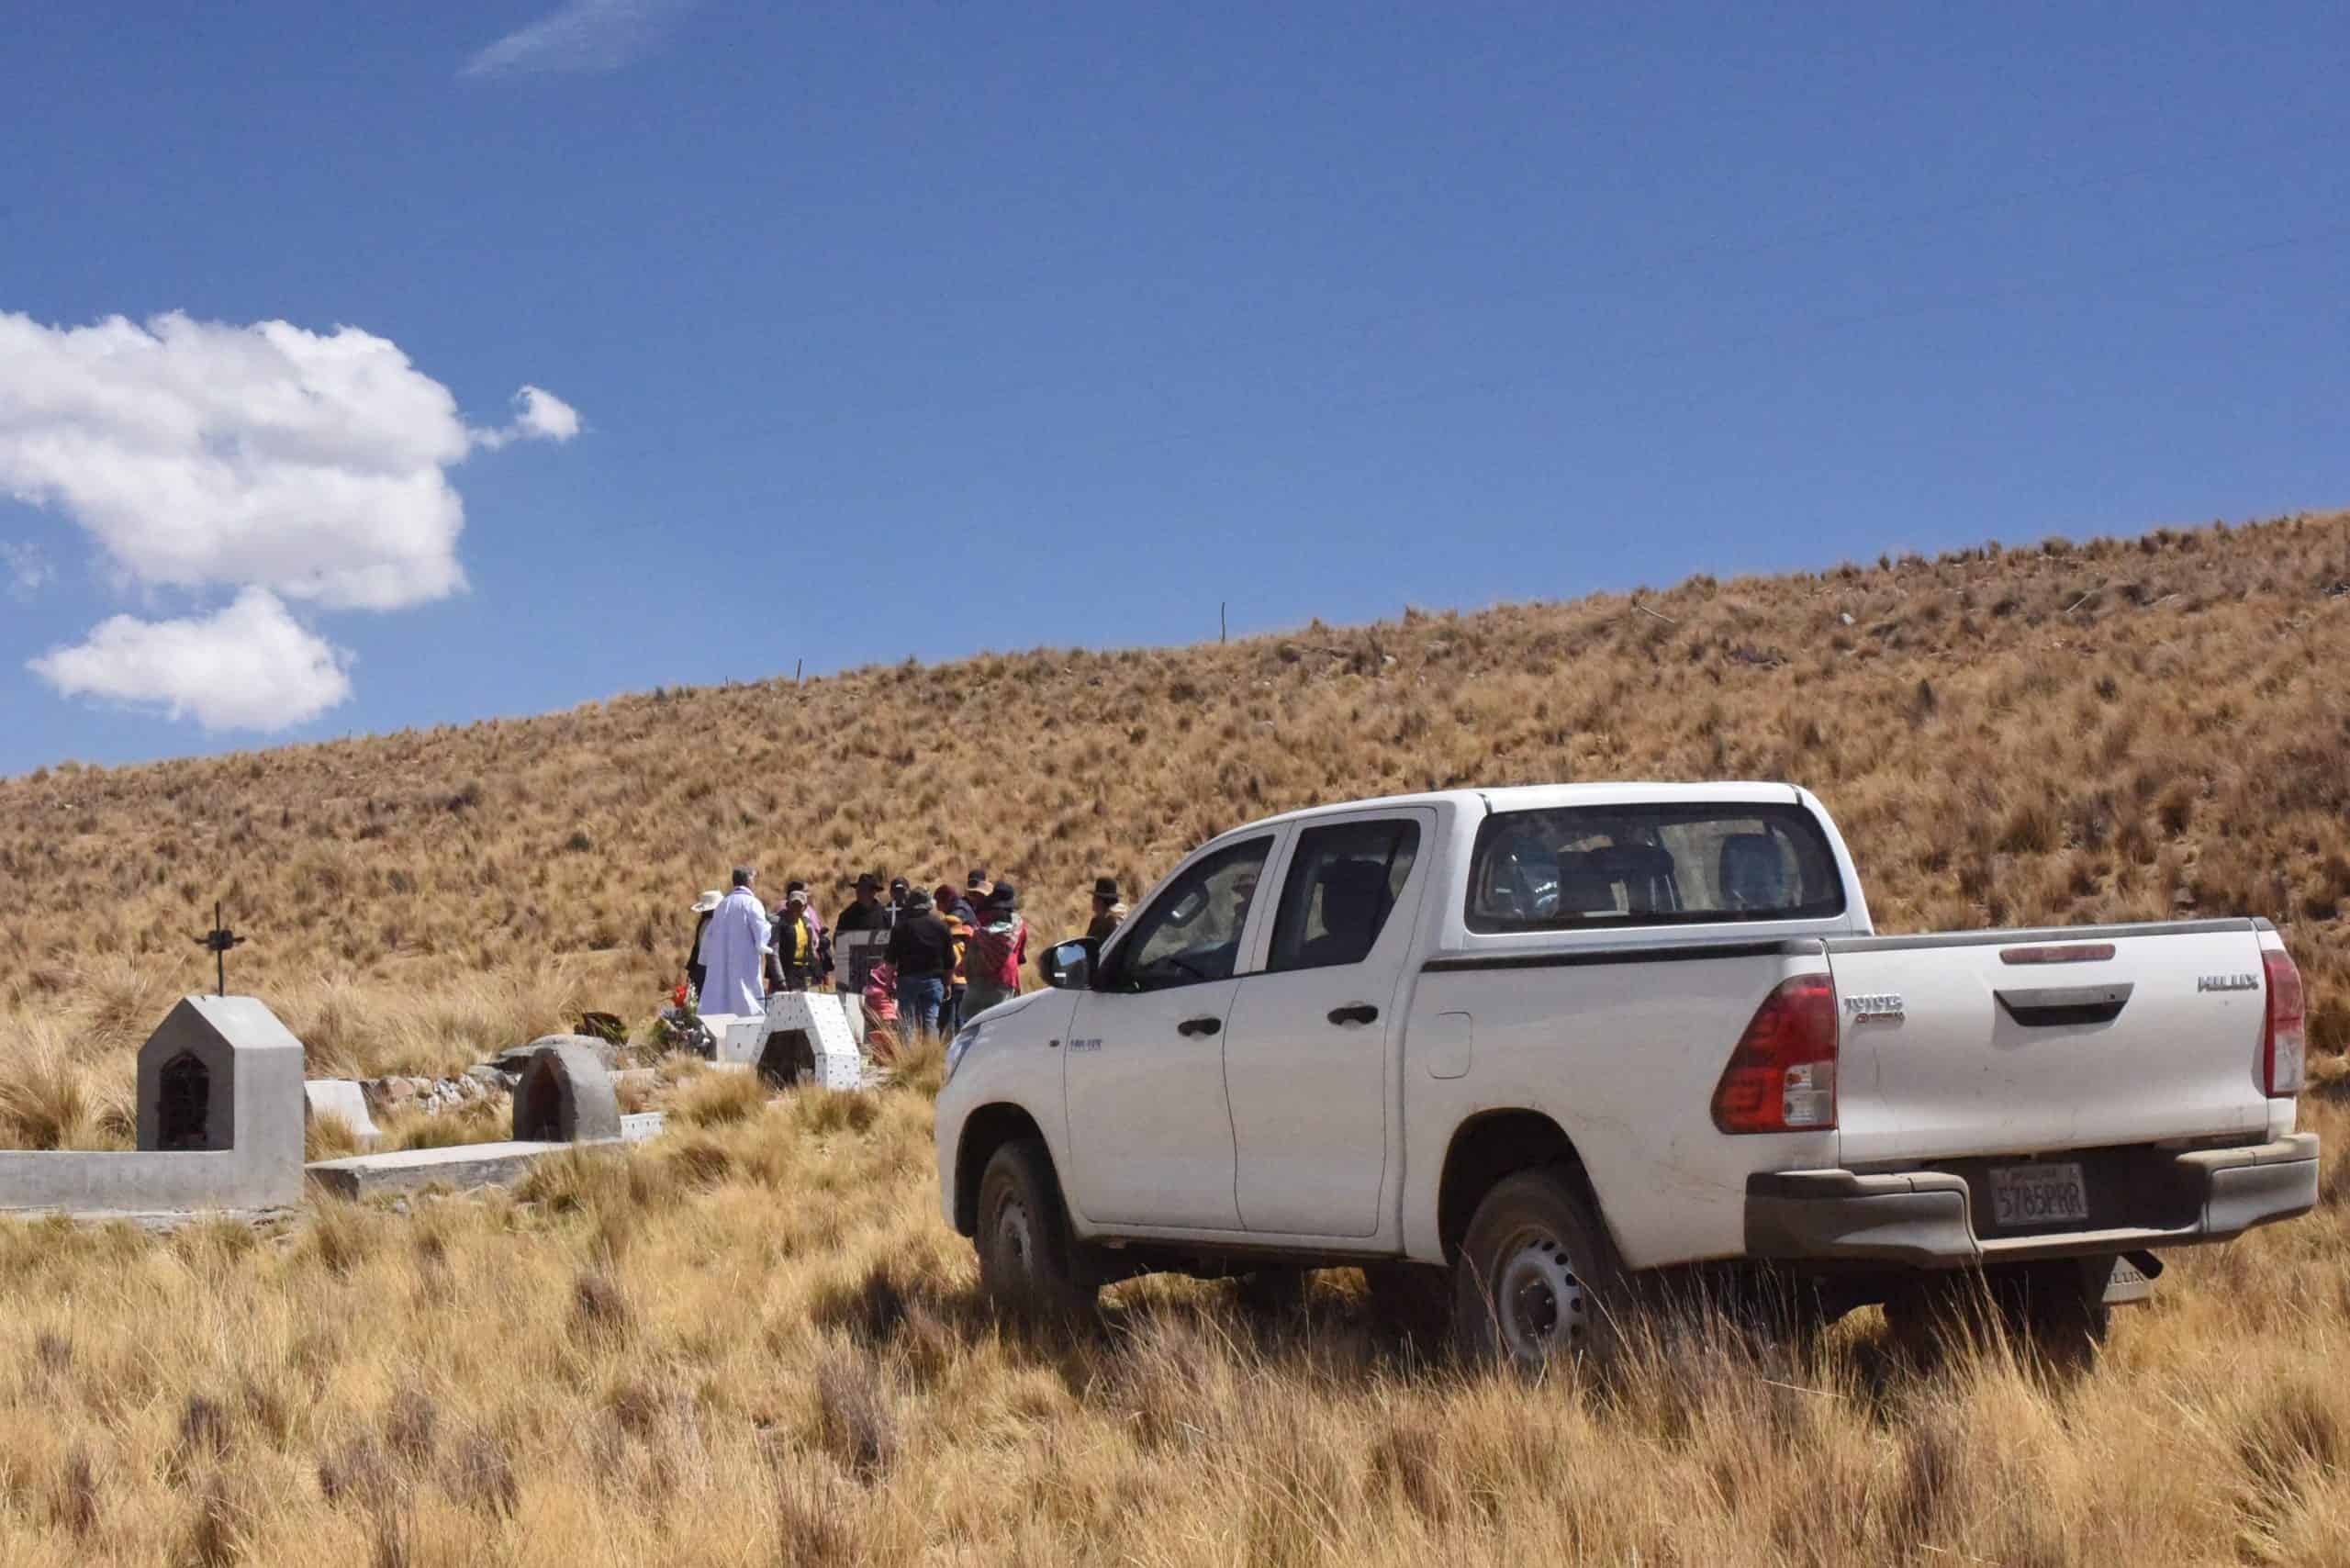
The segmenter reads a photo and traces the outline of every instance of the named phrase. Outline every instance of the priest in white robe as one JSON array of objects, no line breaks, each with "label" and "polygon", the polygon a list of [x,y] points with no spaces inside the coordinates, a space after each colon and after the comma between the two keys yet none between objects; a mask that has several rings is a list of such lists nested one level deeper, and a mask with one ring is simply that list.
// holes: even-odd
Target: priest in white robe
[{"label": "priest in white robe", "polygon": [[719,904],[701,937],[700,958],[706,972],[698,1009],[701,1014],[756,1015],[765,1013],[763,957],[770,940],[770,923],[759,901],[751,890],[755,873],[746,867],[733,870],[732,892]]}]

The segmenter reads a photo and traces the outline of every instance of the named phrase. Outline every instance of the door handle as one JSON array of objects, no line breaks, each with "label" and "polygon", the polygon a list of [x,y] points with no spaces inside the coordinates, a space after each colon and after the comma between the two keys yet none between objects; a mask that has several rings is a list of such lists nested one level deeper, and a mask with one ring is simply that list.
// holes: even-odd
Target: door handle
[{"label": "door handle", "polygon": [[2061,988],[1995,990],[1993,995],[2003,1011],[2019,1025],[2027,1027],[2098,1025],[2109,1023],[2119,1016],[2132,993],[2134,984],[2127,982],[2114,985]]},{"label": "door handle", "polygon": [[1329,1023],[1335,1025],[1343,1025],[1351,1024],[1367,1025],[1376,1022],[1379,1016],[1379,1009],[1374,1005],[1367,1003],[1357,1003],[1332,1009],[1326,1015]]},{"label": "door handle", "polygon": [[1204,1016],[1187,1020],[1176,1025],[1177,1033],[1183,1036],[1214,1036],[1219,1033],[1221,1028],[1221,1019],[1214,1016]]}]

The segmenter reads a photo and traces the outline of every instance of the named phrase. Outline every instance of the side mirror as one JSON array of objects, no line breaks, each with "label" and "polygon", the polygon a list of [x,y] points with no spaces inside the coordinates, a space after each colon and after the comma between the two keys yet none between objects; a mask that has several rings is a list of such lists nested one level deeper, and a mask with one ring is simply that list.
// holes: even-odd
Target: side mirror
[{"label": "side mirror", "polygon": [[1081,990],[1090,988],[1097,955],[1097,943],[1090,937],[1063,942],[1046,949],[1038,959],[1038,970],[1046,986],[1053,989]]}]

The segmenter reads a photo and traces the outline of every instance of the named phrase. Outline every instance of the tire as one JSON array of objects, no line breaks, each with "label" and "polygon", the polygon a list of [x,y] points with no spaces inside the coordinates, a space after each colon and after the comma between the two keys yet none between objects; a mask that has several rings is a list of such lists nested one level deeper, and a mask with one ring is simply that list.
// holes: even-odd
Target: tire
[{"label": "tire", "polygon": [[1092,1312],[1097,1304],[1098,1276],[1086,1251],[1071,1234],[1048,1154],[1041,1139],[1022,1138],[1006,1142],[992,1154],[981,1176],[975,1238],[981,1289],[999,1312],[1024,1322],[1068,1323]]},{"label": "tire", "polygon": [[1454,1267],[1454,1316],[1461,1348],[1474,1359],[1534,1370],[1559,1360],[1602,1367],[1613,1361],[1631,1302],[1625,1270],[1604,1225],[1573,1180],[1560,1169],[1522,1171],[1499,1182],[1476,1206]]}]

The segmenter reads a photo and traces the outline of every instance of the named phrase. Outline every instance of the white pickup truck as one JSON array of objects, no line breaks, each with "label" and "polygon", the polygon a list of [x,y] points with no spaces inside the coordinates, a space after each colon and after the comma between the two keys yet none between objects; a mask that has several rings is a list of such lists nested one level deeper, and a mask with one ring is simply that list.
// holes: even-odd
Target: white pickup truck
[{"label": "white pickup truck", "polygon": [[945,1215],[976,1244],[984,1285],[1007,1306],[1076,1311],[1111,1279],[1169,1269],[1277,1288],[1317,1266],[1364,1267],[1376,1294],[1443,1310],[1472,1350],[1522,1361],[1604,1350],[1647,1281],[1796,1279],[1834,1311],[1872,1301],[1919,1316],[1954,1283],[2009,1305],[2021,1326],[2102,1331],[2106,1304],[2144,1294],[2159,1248],[2222,1239],[2315,1205],[2318,1139],[2294,1129],[2304,1061],[2302,983],[2276,931],[2257,920],[1876,936],[1847,847],[1817,799],[1792,785],[1569,785],[1450,791],[1299,811],[1224,834],[1186,858],[1104,943],[1066,942],[1042,956],[1046,988],[992,1008],[955,1036],[934,1126]]}]

